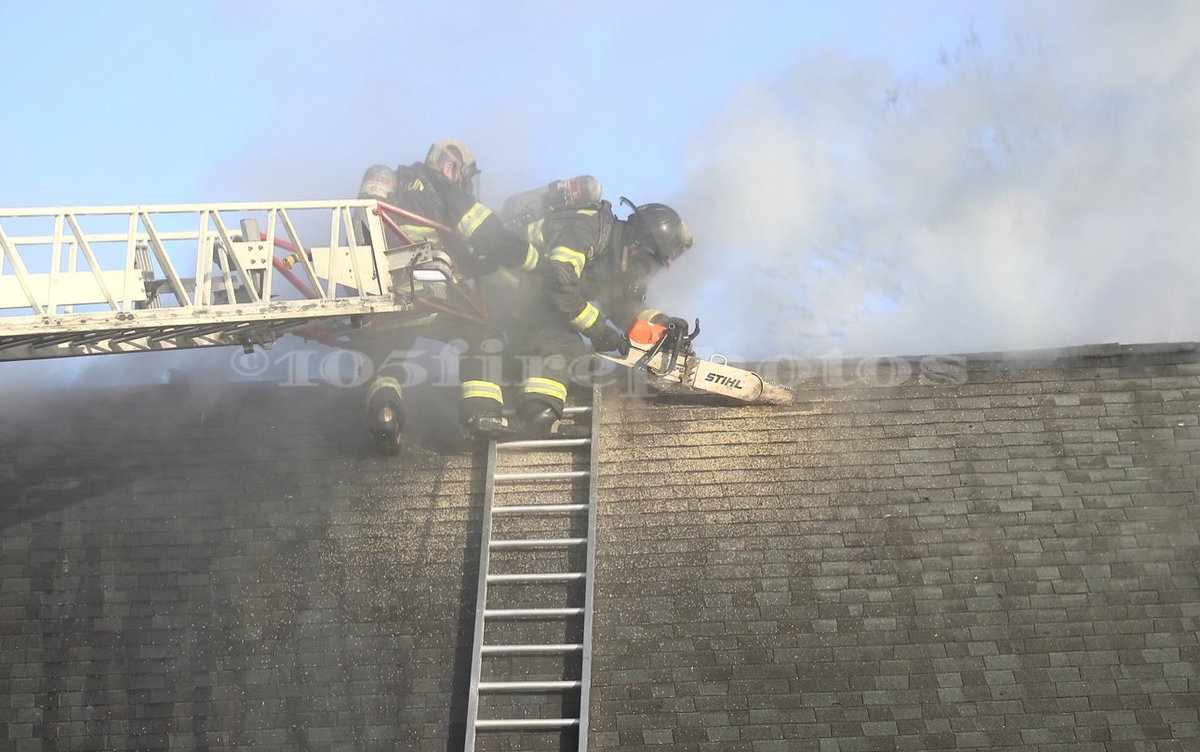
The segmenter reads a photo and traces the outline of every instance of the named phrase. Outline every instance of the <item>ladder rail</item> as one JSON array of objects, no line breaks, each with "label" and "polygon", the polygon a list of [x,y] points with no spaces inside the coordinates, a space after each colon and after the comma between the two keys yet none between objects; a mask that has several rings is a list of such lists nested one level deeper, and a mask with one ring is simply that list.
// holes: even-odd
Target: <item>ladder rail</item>
[{"label": "ladder rail", "polygon": [[588,519],[587,523],[586,570],[581,661],[578,752],[587,752],[590,704],[592,635],[593,629],[595,563],[599,458],[600,414],[601,393],[598,385],[593,385],[590,421],[589,469],[591,473],[587,491]]},{"label": "ladder rail", "polygon": [[464,751],[474,751],[479,707],[484,632],[487,595],[492,514],[495,489],[494,480],[497,456],[496,441],[488,444],[481,533],[480,559],[478,569],[476,613],[473,637],[473,645],[466,728],[465,732]]}]

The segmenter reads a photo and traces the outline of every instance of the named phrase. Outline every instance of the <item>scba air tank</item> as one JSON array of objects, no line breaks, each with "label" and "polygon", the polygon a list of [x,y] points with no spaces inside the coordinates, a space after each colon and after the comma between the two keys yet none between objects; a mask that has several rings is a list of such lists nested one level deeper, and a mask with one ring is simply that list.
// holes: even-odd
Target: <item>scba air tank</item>
[{"label": "scba air tank", "polygon": [[373,165],[365,171],[358,196],[361,199],[370,198],[380,200],[387,200],[395,191],[397,184],[397,179],[395,171],[386,165]]},{"label": "scba air tank", "polygon": [[545,186],[516,194],[505,201],[501,213],[506,221],[524,224],[546,216],[553,210],[565,207],[600,202],[603,188],[597,179],[587,174],[576,177],[552,182]]}]

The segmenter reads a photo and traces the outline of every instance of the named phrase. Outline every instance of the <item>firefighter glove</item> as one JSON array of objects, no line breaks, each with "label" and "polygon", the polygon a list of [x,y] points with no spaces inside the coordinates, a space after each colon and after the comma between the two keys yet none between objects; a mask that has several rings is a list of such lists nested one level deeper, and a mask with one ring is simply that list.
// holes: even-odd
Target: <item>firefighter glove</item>
[{"label": "firefighter glove", "polygon": [[500,265],[497,259],[487,254],[474,254],[466,264],[465,275],[471,277],[481,277],[491,273],[499,269]]},{"label": "firefighter glove", "polygon": [[629,342],[618,330],[605,326],[596,330],[590,337],[593,350],[597,352],[617,352],[623,357],[629,353]]}]

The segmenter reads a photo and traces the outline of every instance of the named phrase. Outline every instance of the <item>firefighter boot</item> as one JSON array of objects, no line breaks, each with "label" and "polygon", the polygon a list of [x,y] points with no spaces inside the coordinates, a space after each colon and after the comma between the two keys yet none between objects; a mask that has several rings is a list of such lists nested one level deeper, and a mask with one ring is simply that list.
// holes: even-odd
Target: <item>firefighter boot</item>
[{"label": "firefighter boot", "polygon": [[517,408],[517,414],[522,427],[522,432],[525,437],[532,439],[546,438],[554,435],[560,420],[560,412],[556,410],[552,406],[541,400],[532,399],[521,402]]},{"label": "firefighter boot", "polygon": [[465,430],[470,438],[479,441],[499,441],[512,437],[515,432],[508,426],[508,422],[501,414],[503,403],[502,386],[498,383],[483,379],[467,379],[462,382],[462,398],[460,404],[460,412]]},{"label": "firefighter boot", "polygon": [[380,376],[375,379],[367,393],[367,429],[375,440],[375,445],[382,453],[391,455],[400,454],[400,433],[404,427],[404,413],[400,397],[400,383],[389,376]]},{"label": "firefighter boot", "polygon": [[474,399],[465,399],[462,404],[462,424],[468,437],[472,440],[484,442],[497,441],[502,441],[513,438],[517,432],[509,426],[507,419],[501,415],[501,403],[492,400]]},{"label": "firefighter boot", "polygon": [[381,393],[373,396],[368,404],[368,427],[374,439],[376,447],[383,453],[389,455],[395,455],[399,453],[401,448],[401,435],[403,424],[403,415],[400,402],[391,395]]},{"label": "firefighter boot", "polygon": [[496,414],[481,413],[469,416],[465,422],[466,431],[472,439],[483,441],[502,441],[514,437],[517,432],[509,426],[507,420],[500,415]]},{"label": "firefighter boot", "polygon": [[550,438],[561,439],[584,438],[590,436],[589,426],[572,423],[562,423],[560,411],[542,401],[530,400],[518,406],[517,411],[522,427],[522,434],[529,439],[541,439]]}]

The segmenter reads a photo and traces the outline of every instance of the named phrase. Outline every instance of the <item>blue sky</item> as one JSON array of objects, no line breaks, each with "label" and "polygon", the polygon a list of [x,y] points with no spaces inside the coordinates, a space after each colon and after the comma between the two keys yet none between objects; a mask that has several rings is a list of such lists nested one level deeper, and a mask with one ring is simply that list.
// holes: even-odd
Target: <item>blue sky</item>
[{"label": "blue sky", "polygon": [[459,137],[475,149],[483,169],[482,199],[497,206],[511,193],[571,175],[590,172],[603,182],[607,197],[672,203],[696,231],[697,247],[651,287],[652,303],[705,323],[704,344],[735,356],[941,353],[1196,339],[1193,197],[1200,191],[1200,132],[1193,126],[1200,102],[1200,4],[1183,0],[942,1],[874,2],[471,2],[455,3],[277,1],[198,3],[1,3],[0,28],[5,29],[0,207],[315,198],[352,195],[366,165],[417,161],[433,139]]},{"label": "blue sky", "polygon": [[522,2],[454,4],[375,2],[4,3],[0,8],[7,62],[0,74],[6,113],[0,124],[5,149],[0,206],[31,206],[308,197],[353,191],[366,163],[416,161],[432,139],[457,136],[475,147],[485,172],[484,196],[498,204],[510,192],[566,175],[592,171],[615,191],[658,198],[681,185],[686,150],[740,86],[777,77],[804,51],[830,47],[880,57],[915,75],[934,68],[938,48],[956,44],[980,6],[962,2],[746,2],[733,6],[676,2]]}]

